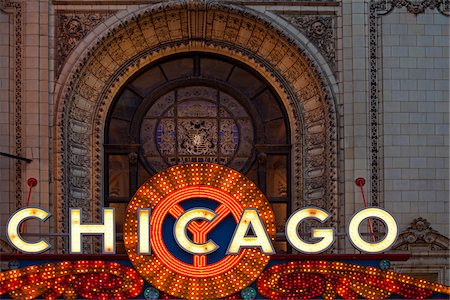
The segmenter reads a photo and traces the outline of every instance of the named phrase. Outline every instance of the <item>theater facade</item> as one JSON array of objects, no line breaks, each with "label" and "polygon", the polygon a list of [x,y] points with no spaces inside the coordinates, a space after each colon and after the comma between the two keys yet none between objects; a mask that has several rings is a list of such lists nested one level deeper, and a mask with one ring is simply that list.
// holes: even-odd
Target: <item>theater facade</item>
[{"label": "theater facade", "polygon": [[0,298],[129,299],[195,299],[422,298],[448,298],[450,293],[449,186],[449,0],[257,1],[50,0],[44,1],[1,0],[0,5],[0,200]]}]

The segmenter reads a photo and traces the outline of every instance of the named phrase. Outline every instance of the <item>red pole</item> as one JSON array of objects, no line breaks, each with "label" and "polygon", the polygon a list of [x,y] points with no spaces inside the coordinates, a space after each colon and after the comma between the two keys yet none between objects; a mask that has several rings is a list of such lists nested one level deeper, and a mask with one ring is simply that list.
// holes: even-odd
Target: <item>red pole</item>
[{"label": "red pole", "polygon": [[[367,208],[367,203],[363,187],[365,184],[365,179],[361,177],[359,177],[355,179],[355,184],[359,187],[361,192],[364,204],[364,207]],[[372,239],[372,242],[375,242],[375,236],[373,230],[372,222],[371,218],[368,218],[368,222],[371,235]]]},{"label": "red pole", "polygon": [[[31,192],[33,187],[37,186],[38,181],[37,180],[37,179],[32,177],[27,180],[27,184],[29,187],[29,191],[27,200],[26,205],[26,207],[28,207],[30,202]],[[22,223],[20,231],[21,235],[23,232],[25,227],[25,223]]]}]

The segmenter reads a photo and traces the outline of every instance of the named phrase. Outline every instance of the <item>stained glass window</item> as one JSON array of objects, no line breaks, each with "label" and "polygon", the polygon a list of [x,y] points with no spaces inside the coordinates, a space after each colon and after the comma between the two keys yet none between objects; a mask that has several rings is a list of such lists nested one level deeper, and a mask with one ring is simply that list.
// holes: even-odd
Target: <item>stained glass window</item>
[{"label": "stained glass window", "polygon": [[[109,112],[105,132],[105,204],[123,209],[137,189],[142,184],[152,175],[172,165],[193,162],[210,162],[226,165],[244,174],[257,184],[273,204],[278,230],[283,232],[285,219],[290,210],[290,140],[286,115],[281,101],[274,90],[263,77],[242,63],[222,56],[203,53],[187,53],[169,57],[152,63],[130,79],[116,96]],[[288,251],[286,241],[280,240],[276,244],[283,251]],[[122,249],[120,243],[116,247]],[[117,230],[120,235],[120,225]]]},{"label": "stained glass window", "polygon": [[202,86],[192,86],[176,89],[166,94],[157,99],[154,104],[148,111],[143,120],[140,133],[140,137],[143,147],[143,155],[150,166],[157,171],[161,171],[169,166],[182,163],[197,162],[211,162],[230,166],[241,171],[251,159],[254,136],[253,124],[250,117],[243,106],[231,96],[217,88]]}]

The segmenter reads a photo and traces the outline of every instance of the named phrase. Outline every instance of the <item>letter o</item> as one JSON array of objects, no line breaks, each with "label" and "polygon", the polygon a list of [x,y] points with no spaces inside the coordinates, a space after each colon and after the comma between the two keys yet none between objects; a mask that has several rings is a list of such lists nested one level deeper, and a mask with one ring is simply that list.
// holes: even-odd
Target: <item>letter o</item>
[{"label": "letter o", "polygon": [[[398,229],[397,224],[394,218],[388,212],[383,209],[379,208],[372,207],[370,208],[366,208],[355,214],[351,220],[348,228],[348,232],[351,243],[358,249],[364,252],[371,253],[379,253],[384,251],[388,249],[393,245],[397,238]],[[375,243],[367,242],[361,238],[359,231],[359,226],[363,220],[372,217],[377,218],[382,220],[386,226],[387,233],[383,240]]]}]

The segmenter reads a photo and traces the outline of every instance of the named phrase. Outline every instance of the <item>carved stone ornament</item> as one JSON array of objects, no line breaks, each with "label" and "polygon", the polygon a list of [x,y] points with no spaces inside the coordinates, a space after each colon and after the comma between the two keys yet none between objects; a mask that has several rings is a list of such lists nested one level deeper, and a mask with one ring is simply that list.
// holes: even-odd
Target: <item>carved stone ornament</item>
[{"label": "carved stone ornament", "polygon": [[[337,135],[335,102],[320,67],[313,56],[308,52],[292,37],[287,35],[272,19],[251,9],[218,2],[202,1],[172,1],[152,5],[121,18],[96,39],[72,68],[68,79],[60,79],[61,89],[57,97],[56,159],[57,173],[55,177],[58,232],[68,232],[67,223],[64,219],[69,207],[82,206],[84,221],[99,222],[99,211],[103,204],[103,138],[107,112],[115,96],[130,77],[150,63],[171,54],[192,51],[210,52],[234,58],[246,64],[264,77],[279,95],[285,107],[291,128],[293,186],[292,193],[293,202],[302,206],[315,205],[323,208],[333,214],[328,226],[336,227],[338,202],[337,179]],[[75,183],[79,177],[87,178],[89,182],[81,186]],[[62,250],[68,247],[59,239],[58,249]]]},{"label": "carved stone ornament", "polygon": [[3,239],[0,239],[0,253],[13,253],[15,250],[8,242]]},{"label": "carved stone ornament", "polygon": [[[13,63],[14,73],[14,102],[14,111],[15,145],[15,152],[17,156],[23,156],[22,139],[22,101],[23,97],[22,84],[22,61],[23,47],[22,20],[23,22],[22,13],[22,4],[20,1],[2,0],[0,2],[0,11],[13,14],[14,24],[13,46],[14,52],[14,59]],[[16,209],[22,208],[22,166],[23,162],[19,159],[15,160],[14,175],[15,205]]]},{"label": "carved stone ornament", "polygon": [[302,15],[284,14],[280,14],[281,17],[285,19],[308,38],[317,48],[325,58],[334,72],[336,71],[336,33],[335,28],[336,16],[314,16]]},{"label": "carved stone ornament", "polygon": [[373,1],[371,5],[376,6],[379,15],[385,15],[390,13],[396,8],[401,8],[405,7],[409,13],[415,14],[419,14],[423,13],[428,9],[435,9],[445,16],[450,14],[450,0],[380,0],[377,1]]},{"label": "carved stone ornament", "polygon": [[420,217],[415,219],[407,229],[399,235],[398,239],[396,243],[393,248],[393,250],[409,250],[420,249],[421,251],[426,250],[450,250],[450,239],[441,234],[437,231],[432,228],[430,224],[426,219]]},{"label": "carved stone ornament", "polygon": [[67,57],[83,37],[84,38],[96,25],[110,17],[114,13],[111,11],[99,11],[95,12],[91,11],[87,12],[63,12],[59,11],[56,15],[56,66],[57,76],[61,71],[61,69]]},{"label": "carved stone ornament", "polygon": [[380,134],[381,130],[379,117],[380,113],[380,75],[379,73],[382,68],[381,62],[379,55],[379,41],[381,32],[380,25],[380,17],[389,14],[396,8],[400,8],[405,7],[408,12],[415,14],[423,13],[428,9],[435,9],[444,16],[450,16],[450,0],[372,0],[369,4],[369,70],[370,74],[369,79],[369,101],[368,112],[369,116],[370,152],[370,195],[371,199],[370,201],[372,206],[383,206],[382,183],[382,174],[381,170],[382,162],[382,155],[380,155],[381,142]]}]

